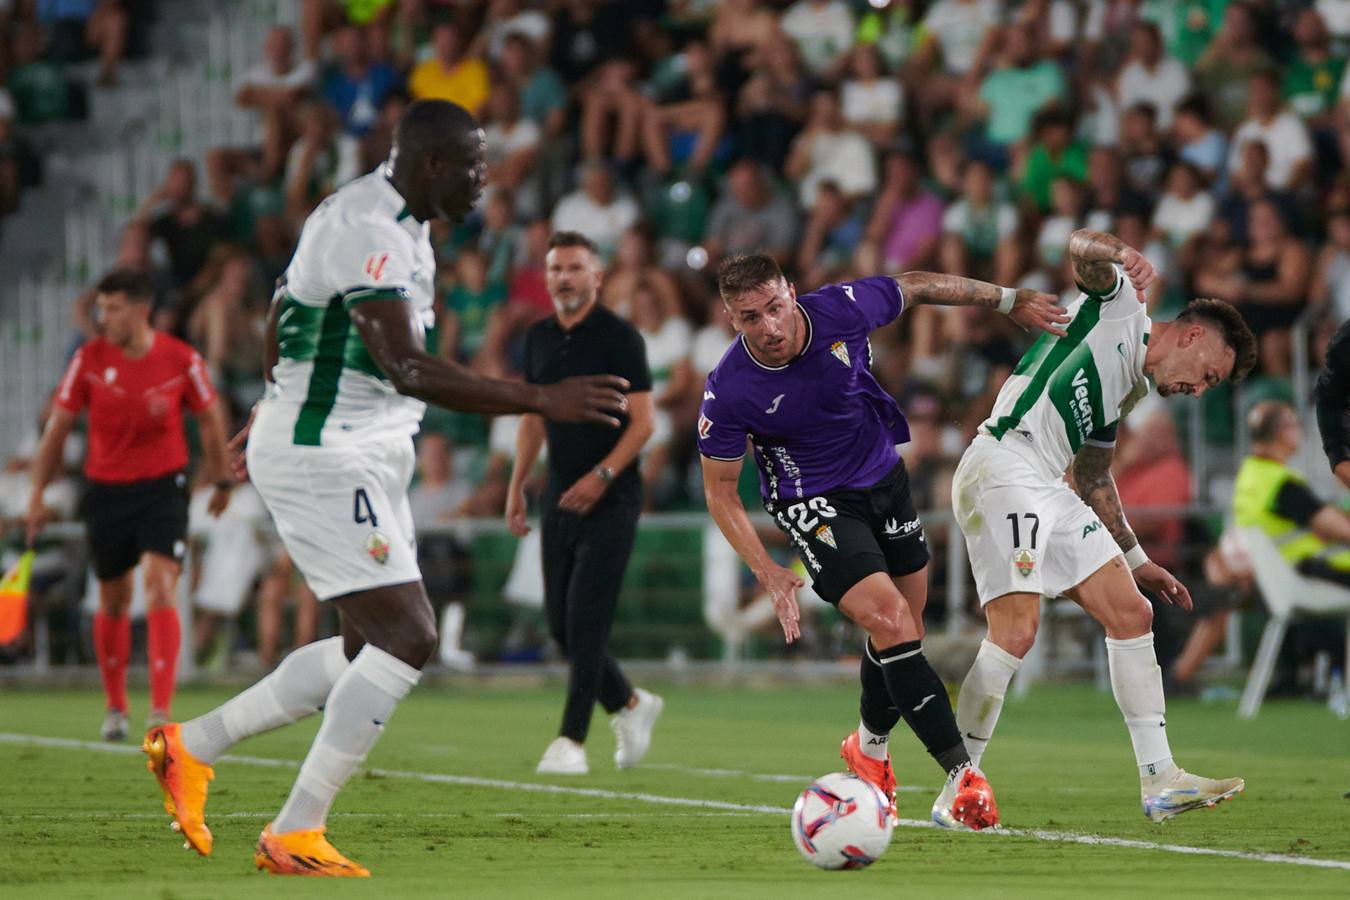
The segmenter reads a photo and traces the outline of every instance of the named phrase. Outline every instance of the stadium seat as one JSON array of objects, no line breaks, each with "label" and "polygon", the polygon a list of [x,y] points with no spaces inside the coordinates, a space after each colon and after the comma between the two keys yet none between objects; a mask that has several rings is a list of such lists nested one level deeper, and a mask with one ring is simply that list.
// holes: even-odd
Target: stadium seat
[{"label": "stadium seat", "polygon": [[[1288,625],[1293,617],[1300,614],[1343,614],[1350,620],[1350,590],[1325,581],[1304,576],[1283,558],[1272,539],[1258,528],[1242,527],[1235,530],[1251,561],[1256,581],[1271,616],[1265,628],[1240,701],[1238,713],[1241,718],[1253,718],[1258,712],[1267,690]],[[1350,652],[1350,638],[1346,649]]]}]

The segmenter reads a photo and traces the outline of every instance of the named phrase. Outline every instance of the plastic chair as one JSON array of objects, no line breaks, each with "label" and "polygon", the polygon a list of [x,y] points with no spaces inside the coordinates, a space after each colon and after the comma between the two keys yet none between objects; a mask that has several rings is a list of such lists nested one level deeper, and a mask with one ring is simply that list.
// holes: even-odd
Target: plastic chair
[{"label": "plastic chair", "polygon": [[[1240,701],[1238,713],[1241,718],[1253,718],[1258,712],[1267,690],[1290,619],[1299,614],[1343,614],[1350,621],[1350,589],[1319,579],[1310,578],[1300,573],[1283,557],[1270,537],[1257,527],[1237,527],[1237,534],[1252,563],[1255,579],[1271,617],[1265,628]],[[1347,637],[1347,652],[1350,659],[1350,636]]]}]

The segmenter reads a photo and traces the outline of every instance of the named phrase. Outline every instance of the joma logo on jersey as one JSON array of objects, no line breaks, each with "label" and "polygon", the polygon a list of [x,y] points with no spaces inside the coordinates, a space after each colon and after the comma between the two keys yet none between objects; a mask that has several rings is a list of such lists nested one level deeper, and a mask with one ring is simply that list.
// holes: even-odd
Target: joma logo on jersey
[{"label": "joma logo on jersey", "polygon": [[1100,529],[1102,525],[1100,521],[1094,520],[1093,522],[1085,526],[1080,539],[1085,539],[1090,534]]},{"label": "joma logo on jersey", "polygon": [[1089,397],[1089,382],[1085,369],[1080,368],[1073,378],[1072,383],[1074,390],[1072,406],[1075,422],[1080,440],[1085,439],[1090,432],[1093,414],[1091,403]]}]

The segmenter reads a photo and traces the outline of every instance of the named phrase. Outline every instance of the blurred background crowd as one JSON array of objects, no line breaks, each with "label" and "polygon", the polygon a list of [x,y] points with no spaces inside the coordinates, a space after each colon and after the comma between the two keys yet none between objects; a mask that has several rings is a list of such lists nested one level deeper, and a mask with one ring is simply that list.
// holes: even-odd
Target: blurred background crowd
[{"label": "blurred background crowd", "polygon": [[[301,0],[249,50],[253,64],[231,73],[232,102],[256,121],[256,143],[219,145],[172,163],[158,188],[134,199],[118,226],[116,263],[150,271],[157,286],[156,325],[195,344],[240,418],[260,394],[263,316],[306,214],[331,191],[387,159],[393,124],[411,100],[443,97],[475,111],[486,131],[490,187],[468,222],[434,228],[440,296],[435,351],[495,376],[517,377],[523,329],[552,312],[541,269],[550,231],[573,228],[596,240],[608,266],[602,298],[645,336],[661,423],[640,464],[651,511],[691,511],[703,505],[693,431],[704,378],[734,337],[713,287],[718,262],[729,254],[766,249],[804,292],[829,281],[923,268],[1074,296],[1066,239],[1076,226],[1111,231],[1145,252],[1161,274],[1148,303],[1164,319],[1197,295],[1236,303],[1260,338],[1259,372],[1241,395],[1216,390],[1194,414],[1156,398],[1136,413],[1116,466],[1126,505],[1174,510],[1137,521],[1149,552],[1199,582],[1241,448],[1243,408],[1264,397],[1296,400],[1335,326],[1350,314],[1350,0],[720,0]],[[47,123],[83,116],[91,95],[118,90],[125,60],[156,56],[155,28],[181,4],[160,0],[2,0],[0,17],[0,232],[24,228],[24,191],[42,181]],[[948,508],[950,472],[1029,340],[1006,319],[983,311],[916,308],[874,337],[876,375],[909,414],[915,440],[905,449],[920,509]],[[423,526],[500,515],[513,449],[512,422],[430,410],[423,429],[414,502]],[[425,562],[440,592],[454,594],[473,581],[466,541],[448,537]],[[89,292],[71,300],[69,347],[94,334]],[[935,564],[935,614],[941,615],[947,571]],[[259,550],[258,575],[265,577],[285,562]],[[266,517],[239,495],[240,516]],[[22,447],[7,476],[23,481]]]}]

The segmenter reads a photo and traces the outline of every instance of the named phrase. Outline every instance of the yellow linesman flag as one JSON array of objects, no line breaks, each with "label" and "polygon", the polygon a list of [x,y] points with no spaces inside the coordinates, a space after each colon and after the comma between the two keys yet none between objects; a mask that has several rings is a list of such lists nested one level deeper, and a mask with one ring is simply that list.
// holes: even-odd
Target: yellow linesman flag
[{"label": "yellow linesman flag", "polygon": [[13,567],[0,580],[0,645],[11,643],[25,631],[27,620],[27,607],[32,567],[35,554],[33,550],[27,550]]}]

